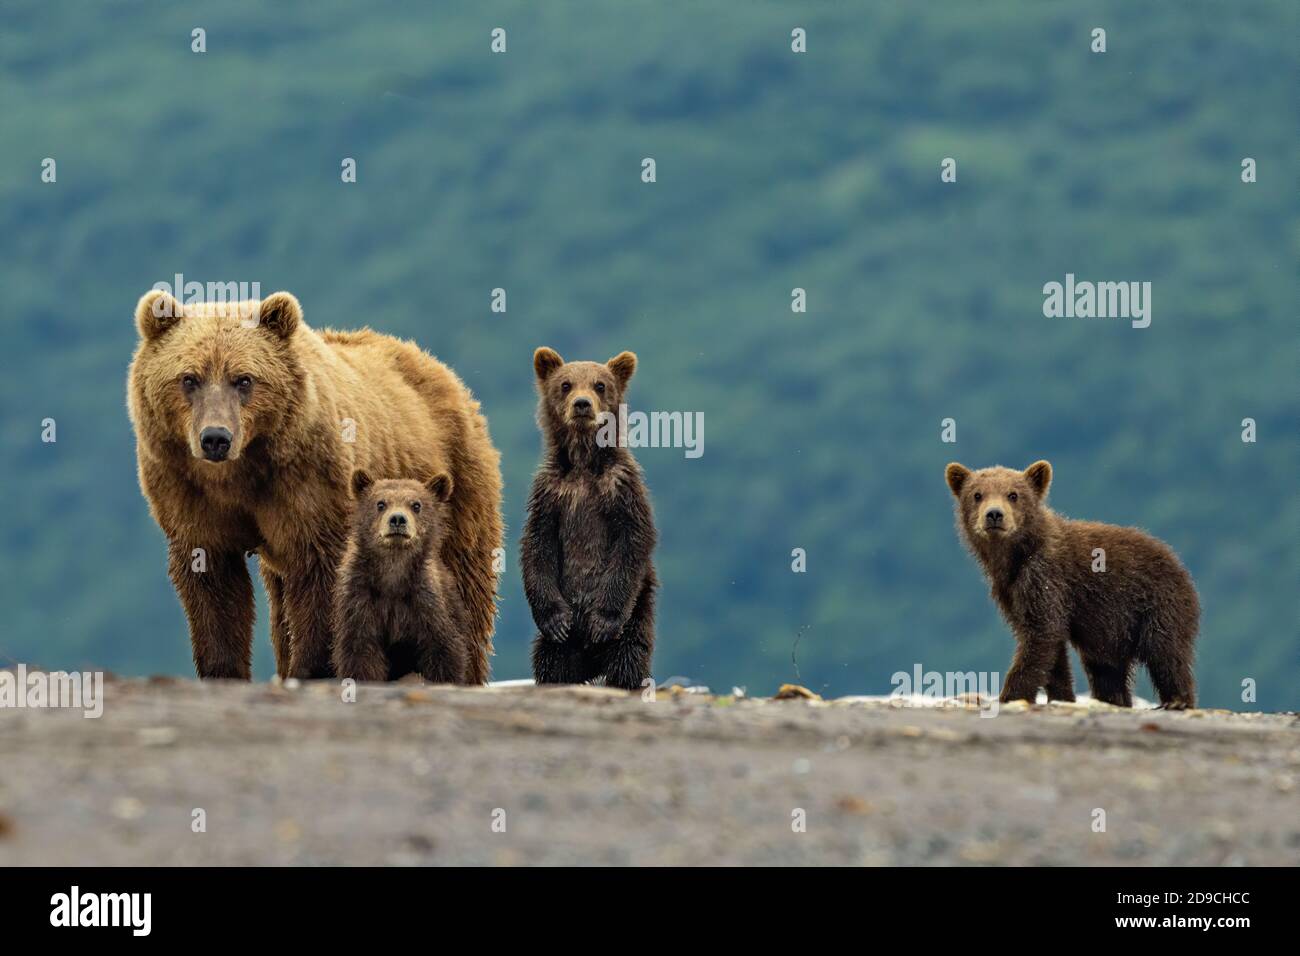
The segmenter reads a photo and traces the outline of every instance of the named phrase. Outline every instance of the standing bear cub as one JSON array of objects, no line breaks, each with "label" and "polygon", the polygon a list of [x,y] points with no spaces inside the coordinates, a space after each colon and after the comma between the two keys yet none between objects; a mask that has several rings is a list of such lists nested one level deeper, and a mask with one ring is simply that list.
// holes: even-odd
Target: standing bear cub
[{"label": "standing bear cub", "polygon": [[1067,644],[1073,643],[1081,657],[1094,698],[1124,707],[1132,706],[1133,664],[1145,664],[1164,709],[1195,707],[1195,686],[1192,667],[1199,616],[1198,598],[1190,576],[1169,547],[1137,529],[1068,519],[1053,512],[1045,503],[1052,476],[1051,464],[1040,460],[1022,472],[997,466],[973,471],[956,462],[946,466],[946,480],[955,498],[959,534],[981,565],[992,586],[992,595],[1016,637],[1017,647],[1000,699],[1034,701],[1038,690],[1045,687],[1049,700],[1075,700]]},{"label": "standing bear cub", "polygon": [[567,362],[551,348],[538,348],[533,359],[539,395],[538,423],[544,438],[544,458],[533,482],[521,546],[521,565],[526,595],[539,631],[532,648],[533,673],[537,683],[583,683],[602,677],[609,687],[639,689],[649,677],[654,640],[654,600],[657,583],[652,557],[657,533],[641,470],[626,446],[617,413],[637,364],[635,354],[624,351],[604,364],[589,361]]},{"label": "standing bear cub", "polygon": [[413,480],[372,480],[364,470],[356,470],[351,481],[356,503],[352,533],[339,569],[335,595],[333,665],[337,676],[362,681],[387,681],[415,671],[432,683],[471,683],[469,639],[466,632],[464,607],[454,580],[440,556],[446,518],[443,510],[452,490],[451,478],[441,473],[423,484]]}]

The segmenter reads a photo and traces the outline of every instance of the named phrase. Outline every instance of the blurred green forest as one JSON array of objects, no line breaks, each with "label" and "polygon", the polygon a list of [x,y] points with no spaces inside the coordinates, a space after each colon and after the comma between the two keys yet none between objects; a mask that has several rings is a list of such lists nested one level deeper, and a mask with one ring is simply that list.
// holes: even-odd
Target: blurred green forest
[{"label": "blurred green forest", "polygon": [[[544,343],[575,359],[639,353],[633,407],[705,412],[705,455],[642,449],[661,532],[659,645],[654,672],[762,694],[791,679],[828,694],[887,692],[895,670],[1005,670],[1014,644],[956,534],[942,466],[1054,462],[1053,502],[1064,514],[1149,528],[1183,555],[1203,597],[1198,673],[1205,705],[1280,710],[1300,705],[1297,393],[1296,9],[1290,2],[765,2],[473,3],[5,0],[0,45],[1,446],[7,507],[0,519],[0,663],[192,674],[184,619],[167,579],[164,543],[138,490],[123,391],[138,295],[175,275],[293,290],[314,326],[369,326],[416,340],[453,366],[483,401],[504,460],[510,550],[497,638],[496,677],[525,676],[532,626],[518,577],[517,538],[538,453],[530,353]],[[1043,285],[1073,272],[1079,279],[1153,282],[1153,324],[1043,317]],[[259,608],[256,674],[273,673],[264,606]],[[1258,704],[1241,704],[1242,679],[1258,681]],[[1258,183],[1241,182],[1242,157],[1258,161]],[[807,54],[791,53],[792,28],[807,29]],[[357,159],[358,182],[340,182],[342,158]],[[1107,53],[1090,52],[1092,28],[1107,29]],[[941,420],[957,420],[957,444],[940,442]],[[494,27],[507,30],[507,53],[489,52]],[[939,181],[944,157],[957,159],[957,183]],[[791,312],[792,288],[807,289],[808,312]],[[807,550],[807,573],[791,573],[791,549]],[[657,183],[641,182],[642,157],[657,160]],[[490,311],[493,288],[507,289],[508,312]],[[43,158],[57,160],[57,183],[40,182]],[[193,28],[206,29],[207,53],[190,52]],[[57,443],[41,442],[42,419],[57,420]],[[1240,440],[1245,417],[1257,421],[1258,442]]]}]

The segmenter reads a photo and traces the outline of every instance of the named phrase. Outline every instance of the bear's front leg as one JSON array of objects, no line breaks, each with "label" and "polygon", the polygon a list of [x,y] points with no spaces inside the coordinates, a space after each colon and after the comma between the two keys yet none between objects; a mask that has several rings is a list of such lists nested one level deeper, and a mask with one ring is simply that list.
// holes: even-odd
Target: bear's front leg
[{"label": "bear's front leg", "polygon": [[173,541],[169,545],[169,575],[187,616],[197,677],[203,679],[216,678],[251,679],[251,657],[254,610],[253,588],[242,550],[208,550],[199,546],[193,547]]},{"label": "bear's front leg", "polygon": [[1046,685],[1051,671],[1056,662],[1059,649],[1065,640],[1036,632],[1017,633],[1017,649],[1011,665],[1008,670],[999,700],[1004,703],[1016,700],[1024,700],[1032,704],[1036,702],[1038,690]]},{"label": "bear's front leg", "polygon": [[467,684],[468,659],[463,647],[457,643],[426,642],[420,650],[417,666],[422,678],[431,683],[456,684]]},{"label": "bear's front leg", "polygon": [[1054,700],[1072,702],[1076,699],[1073,687],[1073,679],[1067,643],[1061,642],[1056,658],[1048,677],[1046,685],[1047,697],[1049,701]]},{"label": "bear's front leg", "polygon": [[432,683],[466,684],[473,683],[464,625],[459,615],[446,605],[438,595],[424,592],[413,607],[416,617],[414,632],[417,650],[416,667],[423,678]]},{"label": "bear's front leg", "polygon": [[1082,660],[1092,696],[1100,701],[1122,707],[1132,707],[1132,668],[1127,662],[1121,666],[1109,661],[1083,655]]},{"label": "bear's front leg", "polygon": [[559,586],[560,547],[556,506],[547,499],[542,485],[534,484],[520,548],[520,558],[525,594],[535,623],[544,639],[560,643],[568,639],[573,622],[573,613]]},{"label": "bear's front leg", "polygon": [[379,641],[372,636],[357,634],[340,634],[333,650],[332,660],[334,672],[341,678],[349,678],[361,682],[382,682],[387,680],[389,675],[389,662],[385,651]]},{"label": "bear's front leg", "polygon": [[331,657],[333,645],[333,623],[332,618],[333,592],[337,563],[312,552],[295,561],[284,574],[283,596],[291,643],[289,673],[299,679],[319,679],[333,676]]},{"label": "bear's front leg", "polygon": [[350,678],[357,681],[384,681],[388,679],[390,666],[384,643],[380,620],[364,595],[344,592],[336,597],[334,622],[336,631],[332,652],[332,667],[338,678]]}]

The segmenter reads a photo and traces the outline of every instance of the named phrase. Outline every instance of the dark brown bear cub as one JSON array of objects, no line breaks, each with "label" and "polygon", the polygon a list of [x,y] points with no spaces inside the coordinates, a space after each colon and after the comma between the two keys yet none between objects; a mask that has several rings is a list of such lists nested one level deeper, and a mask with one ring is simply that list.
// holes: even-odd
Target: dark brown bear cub
[{"label": "dark brown bear cub", "polygon": [[954,462],[946,467],[946,480],[956,499],[958,532],[991,581],[993,597],[1016,637],[1017,647],[1000,699],[1034,701],[1039,688],[1045,688],[1049,699],[1075,700],[1067,644],[1072,642],[1080,654],[1093,697],[1118,706],[1132,706],[1133,663],[1145,664],[1164,709],[1195,707],[1195,685],[1192,668],[1199,617],[1199,602],[1190,576],[1169,546],[1137,529],[1068,519],[1053,512],[1045,503],[1052,476],[1051,464],[1040,460],[1022,472],[998,466],[974,471]]},{"label": "dark brown bear cub", "polygon": [[465,614],[456,583],[439,557],[445,526],[444,504],[452,492],[451,478],[441,473],[423,484],[413,480],[372,480],[364,470],[354,472],[351,484],[356,501],[352,531],[338,573],[334,606],[335,640],[332,663],[338,677],[366,681],[392,680],[414,671],[434,683],[471,683]]},{"label": "dark brown bear cub", "polygon": [[521,547],[521,565],[525,590],[538,631],[532,650],[533,674],[538,683],[580,683],[602,678],[608,686],[636,690],[649,678],[654,639],[654,599],[657,581],[651,558],[657,535],[641,471],[620,433],[618,410],[636,366],[636,355],[625,351],[604,364],[586,361],[566,363],[553,349],[539,348],[533,356],[539,397],[538,423],[544,437],[544,458],[533,482]]}]

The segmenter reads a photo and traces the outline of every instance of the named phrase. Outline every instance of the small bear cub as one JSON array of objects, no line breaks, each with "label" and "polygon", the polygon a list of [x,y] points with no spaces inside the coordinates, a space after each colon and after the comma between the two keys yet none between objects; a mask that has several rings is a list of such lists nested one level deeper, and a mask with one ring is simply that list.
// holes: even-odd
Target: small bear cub
[{"label": "small bear cub", "polygon": [[350,482],[356,503],[351,534],[338,572],[333,607],[335,634],[333,662],[336,676],[361,681],[391,681],[414,671],[433,683],[469,683],[469,661],[464,612],[456,582],[440,558],[444,527],[443,507],[453,491],[450,476],[439,473],[424,483],[413,480],[374,480],[363,470],[356,470]]},{"label": "small bear cub", "polygon": [[1134,663],[1145,664],[1164,709],[1195,708],[1194,644],[1199,622],[1199,602],[1191,577],[1169,546],[1138,529],[1068,519],[1054,512],[1045,504],[1053,473],[1049,461],[1037,461],[1022,472],[1000,466],[973,471],[956,462],[946,465],[946,481],[955,498],[958,533],[980,564],[991,584],[991,594],[1016,637],[1017,648],[1005,679],[1000,701],[1035,700],[1038,689],[1045,688],[1049,700],[1075,700],[1067,645],[1072,643],[1079,652],[1093,697],[1108,703],[1131,708]]},{"label": "small bear cub", "polygon": [[521,567],[525,591],[538,631],[531,652],[536,683],[582,683],[602,678],[607,686],[637,690],[649,679],[654,641],[654,605],[657,582],[652,556],[657,534],[642,471],[619,434],[614,442],[608,441],[610,415],[617,431],[619,408],[637,364],[636,355],[625,351],[605,363],[566,360],[545,346],[534,353],[534,368],[539,395],[538,423],[543,436],[544,456],[532,486],[521,546]]}]

